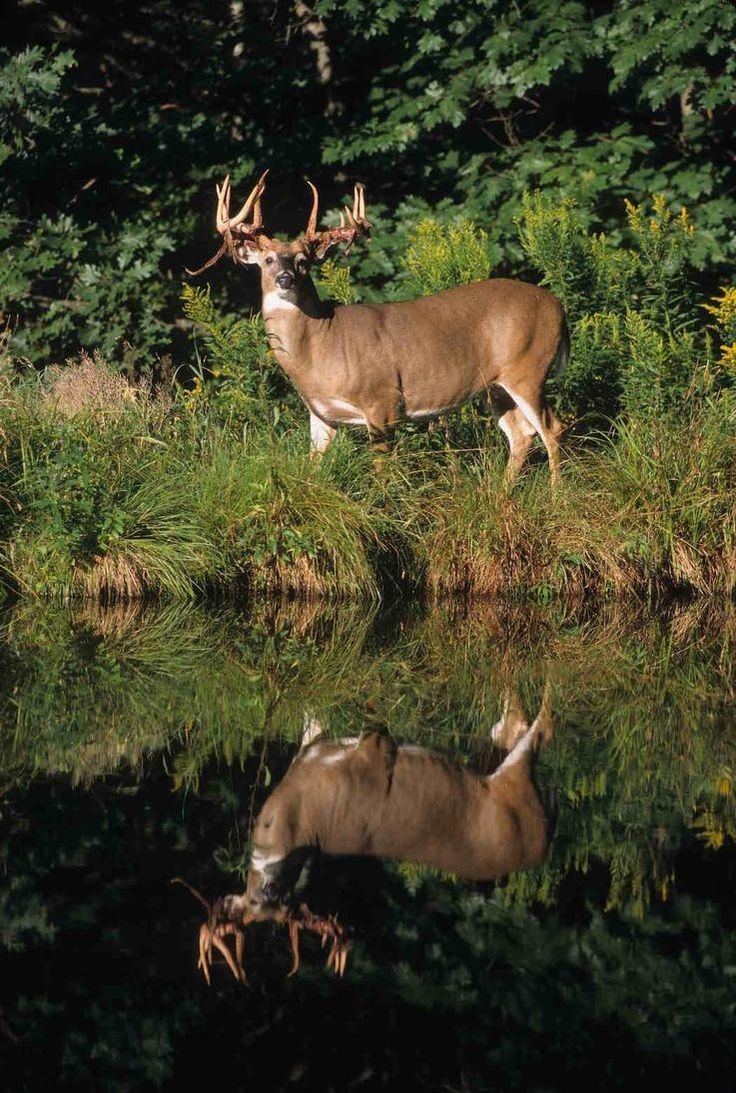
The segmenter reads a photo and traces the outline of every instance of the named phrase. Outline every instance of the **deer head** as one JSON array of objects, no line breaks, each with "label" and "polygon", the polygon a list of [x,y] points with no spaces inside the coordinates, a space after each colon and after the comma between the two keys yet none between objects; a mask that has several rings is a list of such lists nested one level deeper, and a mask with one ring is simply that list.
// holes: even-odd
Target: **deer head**
[{"label": "deer head", "polygon": [[312,194],[312,206],[305,232],[295,241],[283,242],[267,236],[263,224],[261,201],[265,188],[266,170],[257,182],[239,213],[231,218],[229,214],[231,193],[230,180],[228,175],[221,186],[216,186],[217,200],[216,226],[224,240],[216,254],[197,270],[187,272],[194,276],[211,267],[227,253],[236,264],[259,266],[261,274],[261,286],[264,299],[278,300],[287,305],[297,305],[308,287],[310,294],[314,292],[309,275],[313,265],[324,260],[335,246],[342,245],[347,255],[359,237],[370,238],[370,225],[365,216],[364,188],[360,183],[355,185],[352,210],[346,206],[340,214],[340,227],[318,230],[319,198],[316,186],[308,181]]}]

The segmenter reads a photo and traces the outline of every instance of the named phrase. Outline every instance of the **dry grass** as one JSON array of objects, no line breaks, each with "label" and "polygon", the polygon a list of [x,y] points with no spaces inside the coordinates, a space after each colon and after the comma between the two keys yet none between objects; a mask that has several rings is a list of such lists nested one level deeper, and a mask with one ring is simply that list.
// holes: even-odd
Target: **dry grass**
[{"label": "dry grass", "polygon": [[57,413],[64,417],[73,417],[80,414],[89,413],[102,417],[117,418],[126,413],[137,400],[141,391],[120,374],[112,371],[97,353],[91,356],[82,352],[77,362],[69,362],[64,366],[53,366],[46,370],[43,398],[52,404]]},{"label": "dry grass", "polygon": [[160,389],[153,392],[151,381],[142,377],[133,382],[109,366],[97,350],[91,355],[83,351],[76,360],[68,361],[64,366],[54,365],[45,370],[41,398],[62,418],[73,418],[80,415],[89,415],[103,422],[118,420],[135,408],[139,410],[155,408],[161,414],[167,413],[173,405],[171,396]]}]

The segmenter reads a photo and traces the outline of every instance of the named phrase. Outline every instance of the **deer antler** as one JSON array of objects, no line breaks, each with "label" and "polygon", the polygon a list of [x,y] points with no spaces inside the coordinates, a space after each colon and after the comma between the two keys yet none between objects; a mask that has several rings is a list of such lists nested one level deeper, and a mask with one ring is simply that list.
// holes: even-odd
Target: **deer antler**
[{"label": "deer antler", "polygon": [[[210,970],[213,963],[213,948],[220,952],[235,979],[243,984],[247,984],[244,961],[245,928],[253,922],[263,920],[273,920],[287,925],[292,956],[292,966],[287,977],[294,975],[300,967],[299,939],[301,930],[307,930],[321,937],[323,949],[328,941],[332,942],[325,966],[342,977],[345,971],[348,954],[352,945],[345,929],[332,914],[325,916],[314,914],[304,902],[295,910],[284,911],[280,909],[256,915],[245,913],[237,917],[227,917],[228,896],[211,903],[183,879],[175,877],[171,883],[178,883],[187,888],[206,909],[208,918],[199,928],[197,969],[202,971],[208,986],[212,984]],[[235,952],[231,950],[225,939],[232,935],[235,940]]]},{"label": "deer antler", "polygon": [[316,260],[323,259],[331,247],[341,243],[345,243],[345,254],[349,253],[357,239],[362,236],[370,239],[371,225],[365,215],[365,205],[364,186],[360,183],[355,184],[352,210],[346,206],[340,213],[340,227],[317,232],[319,198],[317,188],[311,181],[307,180],[313,196],[313,202],[304,238]]},{"label": "deer antler", "polygon": [[[242,239],[254,239],[259,235],[264,233],[261,200],[265,188],[266,170],[261,176],[246,200],[239,213],[231,218],[229,213],[231,196],[230,175],[227,175],[221,187],[216,185],[217,202],[216,225],[218,231],[223,237],[223,241],[216,254],[202,266],[195,270],[185,269],[190,276],[197,276],[218,262],[223,255],[228,254],[237,262],[233,231]],[[252,211],[253,217],[251,223],[245,223]]]},{"label": "deer antler", "polygon": [[338,921],[336,915],[321,916],[314,914],[303,902],[297,912],[291,912],[287,919],[293,958],[293,963],[287,978],[295,974],[300,967],[299,940],[299,930],[306,929],[321,937],[323,949],[329,940],[333,940],[326,963],[326,967],[342,978],[346,967],[348,954],[352,945],[347,938],[345,929]]},{"label": "deer antler", "polygon": [[[208,986],[211,985],[210,970],[213,959],[212,950],[213,946],[223,955],[230,970],[236,979],[246,985],[247,981],[243,960],[244,948],[244,932],[237,923],[231,920],[222,921],[221,910],[223,900],[217,900],[213,905],[197,890],[181,877],[171,879],[172,884],[180,884],[188,889],[191,893],[206,909],[209,920],[200,926],[198,970],[202,971]],[[235,957],[222,939],[222,937],[229,934],[235,935]]]},{"label": "deer antler", "polygon": [[[199,939],[199,951],[198,970],[202,970],[208,986],[211,985],[210,970],[213,958],[212,953],[213,946],[223,955],[228,966],[236,980],[246,985],[247,981],[243,960],[244,948],[244,931],[232,923],[225,926],[219,925],[213,928],[209,923],[203,923],[200,928]],[[222,937],[222,933],[235,935],[235,955],[233,955]]]}]

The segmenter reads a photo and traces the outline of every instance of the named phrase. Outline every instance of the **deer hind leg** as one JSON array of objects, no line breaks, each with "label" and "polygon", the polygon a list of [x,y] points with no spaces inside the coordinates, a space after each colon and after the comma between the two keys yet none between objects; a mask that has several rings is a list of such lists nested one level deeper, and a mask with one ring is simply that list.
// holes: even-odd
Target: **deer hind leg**
[{"label": "deer hind leg", "polygon": [[544,859],[548,848],[550,836],[550,818],[547,814],[534,779],[534,762],[538,751],[552,737],[552,722],[550,688],[547,680],[537,716],[530,726],[525,716],[517,692],[511,688],[506,691],[503,714],[493,731],[494,741],[509,750],[502,764],[485,781],[489,791],[498,802],[505,803],[515,817],[518,833],[520,856],[514,868],[536,866]]},{"label": "deer hind leg", "polygon": [[491,731],[491,736],[495,745],[503,751],[510,752],[529,729],[529,724],[524,712],[518,693],[514,688],[508,687],[504,692],[503,708],[501,717],[494,725]]},{"label": "deer hind leg", "polygon": [[514,403],[528,424],[541,438],[548,454],[551,481],[553,488],[559,484],[559,450],[558,437],[562,427],[551,410],[546,404],[543,393],[539,391],[527,391],[518,387],[513,388],[506,384],[499,384]]},{"label": "deer hind leg", "polygon": [[322,735],[324,731],[322,724],[316,716],[309,711],[305,710],[303,716],[303,733],[300,747],[300,751],[306,748]]},{"label": "deer hind leg", "polygon": [[490,392],[491,407],[499,427],[509,442],[509,457],[504,477],[505,486],[510,487],[517,479],[534,441],[536,430],[531,426],[505,390],[493,387]]},{"label": "deer hind leg", "polygon": [[510,687],[505,691],[502,715],[493,727],[491,733],[494,744],[507,752],[504,761],[494,774],[500,774],[504,767],[527,755],[530,760],[536,751],[550,742],[553,735],[553,726],[551,704],[551,688],[548,678],[545,683],[539,710],[536,717],[530,726],[525,714],[517,691]]},{"label": "deer hind leg", "polygon": [[551,687],[549,679],[546,679],[539,711],[530,729],[535,735],[535,745],[539,748],[544,747],[551,742],[554,732],[551,703]]}]

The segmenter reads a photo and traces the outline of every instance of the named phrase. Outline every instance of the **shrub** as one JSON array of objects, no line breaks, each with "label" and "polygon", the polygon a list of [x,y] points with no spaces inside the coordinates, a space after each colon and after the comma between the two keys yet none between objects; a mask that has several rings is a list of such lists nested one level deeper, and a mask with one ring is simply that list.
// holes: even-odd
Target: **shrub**
[{"label": "shrub", "polygon": [[273,408],[282,405],[295,405],[297,401],[290,383],[276,363],[269,348],[261,315],[232,320],[221,315],[213,303],[209,286],[200,288],[184,285],[182,289],[182,301],[185,315],[200,331],[206,354],[199,361],[193,391],[192,404],[203,401],[217,413],[234,416],[251,424],[261,425],[273,420]]},{"label": "shrub", "polygon": [[403,263],[408,272],[412,288],[421,295],[433,294],[455,286],[484,279],[489,275],[490,260],[487,234],[470,221],[462,220],[456,225],[442,225],[431,219],[425,219],[409,234],[407,251]]},{"label": "shrub", "polygon": [[703,393],[713,385],[710,340],[698,331],[698,307],[690,275],[694,228],[684,207],[675,215],[662,195],[653,196],[651,209],[626,201],[626,230],[631,245],[618,245],[602,234],[588,234],[571,198],[559,204],[537,193],[525,196],[519,230],[521,243],[532,264],[543,273],[543,282],[561,298],[571,322],[572,344],[571,363],[556,385],[562,414],[568,418],[587,418],[590,425],[613,419],[622,411],[630,415],[653,418],[686,410],[687,395],[696,388]]}]

